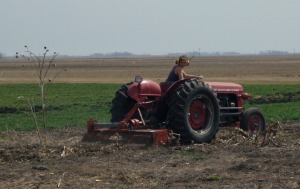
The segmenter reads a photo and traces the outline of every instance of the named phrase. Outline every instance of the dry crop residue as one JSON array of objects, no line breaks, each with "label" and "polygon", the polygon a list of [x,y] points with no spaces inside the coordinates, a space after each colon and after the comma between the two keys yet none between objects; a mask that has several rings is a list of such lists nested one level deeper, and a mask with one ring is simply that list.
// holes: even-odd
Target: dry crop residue
[{"label": "dry crop residue", "polygon": [[271,135],[257,140],[246,137],[239,131],[231,128],[222,128],[218,133],[216,140],[209,144],[196,144],[192,145],[160,147],[156,146],[148,147],[129,146],[117,144],[104,145],[100,143],[82,143],[81,139],[85,132],[85,128],[70,128],[47,133],[47,144],[45,148],[39,146],[39,141],[34,132],[0,132],[0,188],[300,188],[300,122],[280,124],[276,131],[275,136]]}]

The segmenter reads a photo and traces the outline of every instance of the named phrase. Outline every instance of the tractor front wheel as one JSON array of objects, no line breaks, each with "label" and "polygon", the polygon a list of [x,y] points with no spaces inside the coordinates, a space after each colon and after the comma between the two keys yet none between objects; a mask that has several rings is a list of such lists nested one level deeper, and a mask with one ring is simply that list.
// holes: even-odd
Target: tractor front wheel
[{"label": "tractor front wheel", "polygon": [[254,133],[258,134],[266,131],[266,124],[265,119],[261,111],[256,108],[250,108],[246,110],[245,110],[242,115],[240,125],[241,129],[245,130],[246,131],[251,131],[249,132]]}]

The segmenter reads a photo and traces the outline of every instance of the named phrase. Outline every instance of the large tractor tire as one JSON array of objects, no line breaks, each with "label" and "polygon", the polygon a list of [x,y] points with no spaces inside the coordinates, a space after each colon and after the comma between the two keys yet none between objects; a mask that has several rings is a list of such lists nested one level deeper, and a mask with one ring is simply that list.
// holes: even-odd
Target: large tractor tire
[{"label": "large tractor tire", "polygon": [[[121,88],[115,93],[115,97],[112,101],[112,106],[110,111],[111,115],[111,122],[119,122],[123,120],[134,106],[136,103],[136,101],[130,97],[129,97],[127,92],[129,87],[132,83],[128,83],[126,84],[121,86]],[[140,109],[143,119],[147,119],[149,116],[149,112],[143,108],[141,106]],[[137,119],[141,120],[140,116],[138,112],[135,112],[135,113],[131,119]]]},{"label": "large tractor tire", "polygon": [[178,87],[172,96],[169,105],[169,109],[167,119],[167,127],[175,133],[180,134],[181,143],[187,144],[192,142],[199,143],[209,142],[216,137],[215,136],[218,130],[220,117],[220,112],[217,98],[210,88],[202,82],[197,80],[188,80],[182,84],[178,86]]},{"label": "large tractor tire", "polygon": [[259,109],[255,108],[249,108],[243,112],[240,123],[241,130],[242,129],[246,131],[249,131],[254,134],[257,134],[265,132],[266,128],[266,124],[265,119],[262,113]]},{"label": "large tractor tire", "polygon": [[133,107],[135,103],[135,101],[127,95],[128,88],[131,84],[132,83],[128,83],[126,84],[121,86],[121,88],[115,93],[115,97],[112,101],[112,107],[110,111],[111,113],[111,122],[118,122],[124,119],[129,112]]}]

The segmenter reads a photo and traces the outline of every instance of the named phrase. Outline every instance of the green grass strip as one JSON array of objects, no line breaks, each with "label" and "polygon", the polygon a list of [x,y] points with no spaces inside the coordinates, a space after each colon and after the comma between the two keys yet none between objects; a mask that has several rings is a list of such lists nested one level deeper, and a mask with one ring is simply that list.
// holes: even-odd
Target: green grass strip
[{"label": "green grass strip", "polygon": [[[111,101],[114,97],[116,91],[120,88],[121,84],[49,84],[46,89],[46,105],[48,109],[46,115],[47,128],[57,128],[75,126],[81,126],[85,127],[87,119],[95,119],[102,122],[109,122],[110,118],[110,113]],[[4,131],[9,130],[31,130],[35,129],[28,105],[24,99],[34,102],[37,112],[38,122],[41,126],[40,99],[40,92],[37,84],[13,84],[9,85],[0,85],[0,130]],[[245,108],[254,107],[260,108],[268,121],[276,120],[281,121],[300,121],[300,101],[291,102],[264,104],[253,104],[245,103]],[[287,93],[296,93],[300,90],[300,85],[245,85],[244,89],[252,95],[266,97],[274,94]]]}]

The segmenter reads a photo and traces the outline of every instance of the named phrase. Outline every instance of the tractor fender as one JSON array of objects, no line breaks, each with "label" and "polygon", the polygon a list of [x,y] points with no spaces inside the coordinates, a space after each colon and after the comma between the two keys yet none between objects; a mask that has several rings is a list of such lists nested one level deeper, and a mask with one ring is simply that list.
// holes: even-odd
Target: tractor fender
[{"label": "tractor fender", "polygon": [[159,100],[160,96],[161,98],[162,92],[160,86],[160,85],[153,81],[149,80],[143,80],[141,83],[133,82],[129,87],[127,92],[129,96],[137,102],[139,103],[141,102],[145,102],[151,100]]},{"label": "tractor fender", "polygon": [[189,79],[182,79],[184,80],[179,80],[175,82],[172,84],[164,95],[164,101],[167,102],[169,101],[171,97],[174,93],[178,86],[184,83],[188,80],[191,80]]}]

